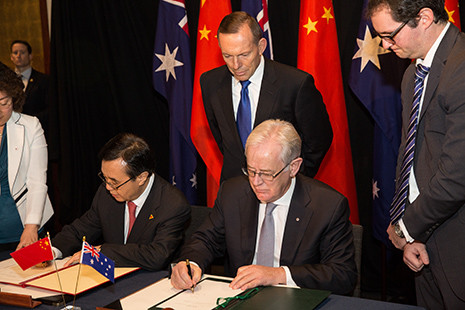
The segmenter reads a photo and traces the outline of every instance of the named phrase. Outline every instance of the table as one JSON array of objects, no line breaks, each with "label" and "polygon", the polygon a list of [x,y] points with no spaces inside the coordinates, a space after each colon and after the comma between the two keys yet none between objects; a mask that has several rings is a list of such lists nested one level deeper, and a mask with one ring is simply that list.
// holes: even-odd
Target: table
[{"label": "table", "polygon": [[[102,307],[114,301],[124,297],[157,281],[167,276],[169,271],[162,271],[154,272],[143,270],[138,270],[134,272],[116,279],[114,285],[110,282],[104,284],[87,292],[77,295],[75,305],[80,306],[82,310],[95,310],[96,307]],[[33,309],[42,310],[55,310],[63,308],[60,307],[43,304]],[[25,308],[4,305],[0,305],[0,309],[13,310],[19,309],[23,310]],[[10,258],[9,252],[0,252],[0,260]]]},{"label": "table", "polygon": [[[75,305],[80,306],[82,310],[95,310],[96,307],[102,307],[133,293],[167,276],[169,272],[165,271],[154,272],[143,270],[139,270],[117,279],[114,285],[110,282],[77,296]],[[318,310],[345,310],[349,309],[360,310],[368,309],[387,310],[419,310],[424,308],[415,306],[385,302],[374,300],[344,296],[336,295],[330,295],[324,302],[317,307]],[[43,304],[33,309],[42,310],[55,310],[63,308]],[[11,310],[24,309],[19,307],[0,305],[0,309]],[[0,252],[0,260],[9,258],[9,253]]]}]

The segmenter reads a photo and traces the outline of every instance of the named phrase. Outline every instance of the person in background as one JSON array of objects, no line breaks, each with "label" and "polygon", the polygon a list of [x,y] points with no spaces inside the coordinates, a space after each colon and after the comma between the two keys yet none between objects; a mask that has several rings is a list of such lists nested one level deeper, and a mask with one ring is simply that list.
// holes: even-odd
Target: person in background
[{"label": "person in background", "polygon": [[397,170],[397,190],[391,208],[391,223],[387,230],[390,239],[397,248],[403,250],[403,259],[407,266],[415,272],[416,297],[419,305],[428,309],[465,309],[465,232],[465,34],[448,21],[449,17],[444,7],[444,0],[369,0],[368,13],[374,28],[382,39],[383,48],[392,50],[401,58],[415,59],[405,73],[402,82],[402,133]]},{"label": "person in background", "polygon": [[60,258],[73,255],[64,266],[79,262],[83,236],[86,236],[86,241],[93,245],[97,245],[97,249],[116,262],[114,266],[139,267],[150,270],[161,270],[166,268],[182,241],[185,224],[190,218],[190,206],[183,193],[155,173],[155,161],[148,145],[142,138],[128,133],[121,133],[114,137],[105,144],[100,152],[101,168],[99,175],[103,183],[98,189],[90,208],[85,214],[68,225],[52,239],[52,243],[56,257]]},{"label": "person in background", "polygon": [[22,82],[16,74],[4,64],[0,62],[0,176],[1,191],[0,200],[0,250],[14,250],[29,245],[38,240],[38,231],[50,218],[53,214],[53,209],[47,194],[46,176],[47,172],[47,146],[43,130],[39,121],[36,117],[23,114],[21,112],[25,97]]},{"label": "person in background", "polygon": [[242,174],[241,169],[245,163],[244,151],[246,139],[253,128],[267,119],[282,119],[292,123],[302,139],[303,173],[311,178],[315,176],[324,157],[332,142],[332,129],[322,96],[315,86],[313,77],[304,71],[264,58],[262,54],[266,48],[267,42],[257,21],[247,13],[238,11],[225,16],[220,24],[217,34],[219,45],[226,65],[211,70],[203,74],[200,79],[203,101],[208,122],[217,144],[224,157],[221,177],[222,181]]},{"label": "person in background", "polygon": [[24,91],[26,94],[26,98],[22,112],[26,114],[38,117],[45,131],[45,134],[48,135],[49,127],[48,128],[49,118],[49,76],[34,69],[33,69],[31,65],[33,57],[31,45],[27,41],[19,40],[15,40],[10,44],[11,54],[10,58],[15,67],[15,71],[21,78],[24,85]]},{"label": "person in background", "polygon": [[[302,142],[297,132],[290,123],[280,120],[268,120],[263,122],[254,129],[248,138],[245,150],[247,163],[243,170],[244,175],[227,180],[222,183],[212,213],[181,250],[180,256],[172,270],[171,283],[176,289],[188,289],[198,283],[203,272],[213,260],[226,254],[225,274],[234,278],[230,285],[234,289],[245,289],[261,286],[283,284],[308,288],[329,290],[337,294],[350,294],[354,288],[357,278],[357,271],[354,258],[355,252],[353,241],[352,226],[349,220],[350,211],[345,197],[324,183],[298,174],[302,160],[300,156]],[[186,259],[191,260],[192,278],[188,274]]]}]

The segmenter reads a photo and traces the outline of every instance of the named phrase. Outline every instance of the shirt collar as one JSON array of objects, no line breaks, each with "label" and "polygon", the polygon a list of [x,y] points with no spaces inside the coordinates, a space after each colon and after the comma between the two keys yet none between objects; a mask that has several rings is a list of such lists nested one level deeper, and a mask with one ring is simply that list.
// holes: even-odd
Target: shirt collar
[{"label": "shirt collar", "polygon": [[[249,79],[249,81],[252,83],[250,84],[260,85],[263,77],[264,71],[264,58],[262,54],[260,57],[260,62],[258,66],[255,71]],[[233,80],[236,87],[240,82],[240,81],[233,77]]]},{"label": "shirt collar", "polygon": [[32,73],[32,67],[29,67],[29,68],[25,70],[22,72],[21,72],[17,70],[15,70],[16,73],[20,76],[21,76],[26,79],[29,80],[30,77]]},{"label": "shirt collar", "polygon": [[291,178],[291,183],[288,189],[284,195],[275,201],[273,203],[277,205],[281,205],[290,206],[290,204],[295,187],[296,182],[296,178],[294,177],[295,178]]},{"label": "shirt collar", "polygon": [[441,42],[447,31],[450,26],[450,22],[447,22],[446,26],[444,28],[426,55],[427,56],[423,59],[417,59],[416,61],[416,65],[421,64],[428,67],[431,67],[435,54]]},{"label": "shirt collar", "polygon": [[139,207],[142,207],[146,200],[150,192],[154,182],[154,175],[153,172],[149,179],[149,182],[143,193],[136,199],[132,201]]}]

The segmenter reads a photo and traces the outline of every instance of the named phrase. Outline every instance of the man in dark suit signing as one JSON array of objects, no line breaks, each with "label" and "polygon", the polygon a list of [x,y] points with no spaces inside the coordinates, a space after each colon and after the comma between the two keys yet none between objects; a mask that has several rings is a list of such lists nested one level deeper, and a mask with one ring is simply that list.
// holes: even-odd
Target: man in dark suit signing
[{"label": "man in dark suit signing", "polygon": [[49,76],[32,68],[31,64],[33,58],[31,45],[27,41],[19,40],[15,40],[10,44],[11,52],[11,60],[15,66],[15,71],[21,78],[25,86],[24,90],[26,94],[26,98],[22,113],[38,117],[47,137],[47,135],[49,130],[48,125],[49,114],[48,110],[49,90]]},{"label": "man in dark suit signing", "polygon": [[444,8],[444,0],[370,0],[368,10],[374,27],[382,39],[384,48],[393,50],[399,57],[416,59],[405,72],[402,83],[402,132],[397,171],[397,191],[391,207],[391,224],[387,229],[390,239],[397,248],[402,249],[404,262],[416,273],[415,279],[418,304],[428,309],[465,309],[465,164],[465,35],[449,21],[449,16]]},{"label": "man in dark suit signing", "polygon": [[[248,165],[244,169],[244,175],[233,178],[222,183],[212,213],[182,249],[178,263],[173,267],[171,281],[174,287],[180,289],[190,288],[200,280],[202,273],[215,258],[226,255],[225,274],[234,278],[230,285],[234,289],[246,289],[262,285],[286,284],[309,288],[329,290],[339,294],[346,294],[352,291],[356,282],[357,274],[354,258],[354,246],[347,199],[330,187],[316,180],[298,174],[301,163],[301,139],[291,123],[279,120],[267,120],[256,127],[248,138],[245,151]],[[192,278],[188,275],[185,259],[192,261]]]},{"label": "man in dark suit signing", "polygon": [[315,176],[332,140],[332,131],[327,112],[320,93],[315,87],[313,77],[307,73],[292,67],[266,59],[262,55],[267,43],[256,20],[245,12],[234,12],[224,17],[220,24],[217,34],[219,45],[226,65],[214,69],[203,74],[200,79],[204,106],[211,131],[224,157],[221,177],[221,181],[240,175],[244,162],[244,148],[247,137],[253,128],[265,120],[273,118],[291,122],[303,140],[302,151],[304,174],[311,177]]},{"label": "man in dark suit signing", "polygon": [[155,163],[148,145],[143,139],[131,134],[119,134],[113,138],[101,149],[100,156],[102,161],[99,175],[102,179],[103,183],[97,191],[90,209],[81,217],[66,227],[51,241],[58,258],[74,254],[65,265],[80,261],[80,252],[74,253],[81,249],[83,235],[90,244],[97,245],[98,249],[108,257],[114,260],[116,266],[131,266],[140,267],[150,270],[162,270],[172,260],[172,256],[182,241],[184,225],[190,216],[190,205],[181,192],[157,175],[154,170]]}]

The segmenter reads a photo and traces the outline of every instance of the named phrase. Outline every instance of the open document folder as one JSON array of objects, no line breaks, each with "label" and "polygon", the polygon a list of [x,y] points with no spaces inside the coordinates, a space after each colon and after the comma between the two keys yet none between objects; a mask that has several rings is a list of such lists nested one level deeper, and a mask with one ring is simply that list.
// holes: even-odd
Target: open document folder
[{"label": "open document folder", "polygon": [[[202,281],[198,283],[193,293],[189,290],[178,290],[172,287],[169,279],[165,278],[141,290],[105,307],[113,309],[133,310],[138,309],[149,309],[153,310],[157,309],[172,308],[177,310],[190,309],[208,310],[213,309],[284,309],[288,310],[297,309],[312,309],[317,306],[330,295],[329,291],[314,290],[280,286],[274,287],[261,287],[257,289],[244,291],[230,289],[229,284],[232,279],[228,278],[209,275],[204,275]],[[223,299],[219,302],[229,299],[230,301],[225,308],[219,307],[217,303],[218,297]],[[230,298],[238,295],[249,295],[245,298]]]},{"label": "open document folder", "polygon": [[[58,272],[53,265],[43,268],[33,267],[25,271],[20,268],[13,259],[8,259],[0,262],[0,283],[10,284],[25,287],[31,286],[56,292],[62,292],[72,295],[81,293],[109,281],[109,280],[102,275],[90,266],[77,264],[64,268],[62,267],[67,260],[67,258],[60,260],[56,260]],[[115,278],[119,277],[139,269],[138,267],[119,267],[115,269]],[[80,273],[77,290],[75,290],[78,272]],[[61,290],[58,278],[60,278],[62,290]]]}]

